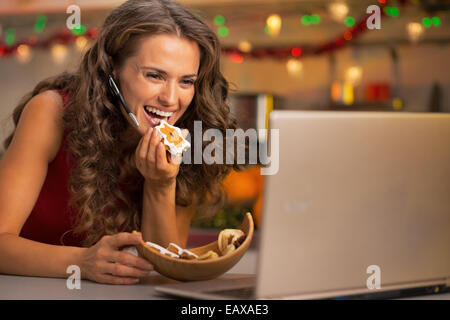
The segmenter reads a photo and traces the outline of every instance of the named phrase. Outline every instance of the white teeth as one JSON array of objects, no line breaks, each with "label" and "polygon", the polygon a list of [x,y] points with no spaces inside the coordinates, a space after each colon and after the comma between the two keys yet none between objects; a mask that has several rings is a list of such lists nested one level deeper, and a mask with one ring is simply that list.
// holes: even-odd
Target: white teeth
[{"label": "white teeth", "polygon": [[146,106],[145,105],[145,109],[149,112],[152,112],[160,116],[165,117],[169,117],[174,113],[172,112],[164,112],[152,107]]}]

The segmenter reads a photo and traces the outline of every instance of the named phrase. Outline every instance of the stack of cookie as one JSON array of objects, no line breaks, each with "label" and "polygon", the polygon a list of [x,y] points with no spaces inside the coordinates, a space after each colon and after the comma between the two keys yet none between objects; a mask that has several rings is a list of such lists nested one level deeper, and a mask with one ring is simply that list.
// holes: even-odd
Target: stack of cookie
[{"label": "stack of cookie", "polygon": [[156,249],[160,251],[161,254],[167,255],[171,257],[189,260],[208,260],[213,259],[227,255],[231,253],[239,247],[245,240],[246,236],[242,230],[236,229],[223,229],[219,234],[217,244],[218,248],[218,252],[211,250],[199,256],[192,252],[187,249],[184,249],[174,243],[170,243],[167,248],[162,247],[157,244],[150,242],[146,242],[149,246]]}]

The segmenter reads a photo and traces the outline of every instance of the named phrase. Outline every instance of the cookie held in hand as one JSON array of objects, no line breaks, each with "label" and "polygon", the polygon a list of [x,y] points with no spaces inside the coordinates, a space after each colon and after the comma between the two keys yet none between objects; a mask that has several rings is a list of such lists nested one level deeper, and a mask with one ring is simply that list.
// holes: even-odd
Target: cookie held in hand
[{"label": "cookie held in hand", "polygon": [[170,155],[176,156],[180,155],[185,151],[190,148],[190,144],[183,136],[181,129],[177,127],[171,125],[165,121],[161,120],[159,125],[154,128],[159,132],[162,138],[165,148],[172,154]]}]

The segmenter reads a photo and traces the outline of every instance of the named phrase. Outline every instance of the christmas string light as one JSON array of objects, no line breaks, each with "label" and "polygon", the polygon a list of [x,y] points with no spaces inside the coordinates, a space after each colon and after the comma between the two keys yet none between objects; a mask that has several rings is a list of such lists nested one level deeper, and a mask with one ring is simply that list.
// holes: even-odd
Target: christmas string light
[{"label": "christmas string light", "polygon": [[427,28],[429,28],[433,26],[438,27],[441,25],[441,22],[439,17],[433,16],[435,17],[430,18],[428,17],[424,17],[422,20],[423,25]]},{"label": "christmas string light", "polygon": [[17,60],[21,63],[27,63],[31,60],[32,54],[30,46],[25,44],[22,44],[18,46],[17,51]]},{"label": "christmas string light", "polygon": [[247,53],[251,51],[252,50],[252,46],[250,42],[246,40],[244,40],[240,42],[238,46],[238,49],[243,52]]},{"label": "christmas string light", "polygon": [[439,27],[441,24],[440,18],[438,17],[432,17],[432,19],[431,19],[433,24],[435,27]]},{"label": "christmas string light", "polygon": [[243,56],[241,54],[237,53],[232,53],[234,54],[231,54],[230,58],[234,63],[238,63],[238,64],[243,62],[244,60]]},{"label": "christmas string light", "polygon": [[302,50],[300,48],[296,47],[294,48],[292,48],[291,53],[293,57],[300,57],[300,56],[302,52]]},{"label": "christmas string light", "polygon": [[51,51],[52,57],[54,61],[58,64],[61,64],[65,62],[67,55],[67,51],[68,51],[66,46],[62,44],[56,44],[52,46]]},{"label": "christmas string light", "polygon": [[222,15],[216,15],[214,18],[214,24],[218,26],[223,26],[225,23],[225,17]]},{"label": "christmas string light", "polygon": [[295,78],[298,78],[302,76],[303,66],[302,62],[296,59],[292,58],[287,61],[286,66],[287,70],[289,75]]},{"label": "christmas string light", "polygon": [[349,16],[345,18],[344,23],[347,27],[353,27],[355,24],[355,19],[351,16]]},{"label": "christmas string light", "polygon": [[218,29],[218,35],[223,38],[228,36],[229,34],[229,29],[225,26],[220,26]]},{"label": "christmas string light", "polygon": [[349,11],[349,7],[344,2],[340,1],[336,2],[332,2],[330,5],[329,3],[328,9],[330,13],[332,18],[337,21],[340,22],[346,17]]},{"label": "christmas string light", "polygon": [[75,43],[77,50],[82,52],[83,51],[87,48],[87,45],[89,40],[84,36],[79,36],[81,37],[77,37],[77,40],[76,38]]},{"label": "christmas string light", "polygon": [[424,28],[421,23],[415,22],[411,22],[407,24],[407,28],[408,36],[410,40],[412,43],[416,43],[422,36],[424,32]]},{"label": "christmas string light", "polygon": [[44,15],[38,15],[36,19],[36,22],[34,26],[34,31],[39,34],[44,30],[47,20],[48,20],[46,16]]},{"label": "christmas string light", "polygon": [[267,18],[266,22],[269,34],[272,36],[276,36],[280,33],[282,22],[281,18],[280,16],[276,14],[272,14]]},{"label": "christmas string light", "polygon": [[396,7],[385,6],[383,9],[386,15],[393,17],[398,17],[399,15],[399,9]]},{"label": "christmas string light", "polygon": [[14,44],[15,40],[15,29],[13,28],[8,28],[6,31],[5,41],[6,45],[11,46]]},{"label": "christmas string light", "polygon": [[79,25],[78,27],[71,30],[71,32],[75,35],[79,36],[83,36],[86,32],[86,27],[82,25]]}]

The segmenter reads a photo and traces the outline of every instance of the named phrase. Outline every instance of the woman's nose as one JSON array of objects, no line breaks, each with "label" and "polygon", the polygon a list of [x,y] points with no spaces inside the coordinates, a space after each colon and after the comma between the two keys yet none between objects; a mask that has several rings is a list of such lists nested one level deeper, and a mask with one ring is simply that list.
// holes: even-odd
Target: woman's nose
[{"label": "woman's nose", "polygon": [[176,85],[174,82],[168,81],[161,89],[159,96],[159,99],[162,104],[168,106],[173,106],[177,104],[178,96]]}]

